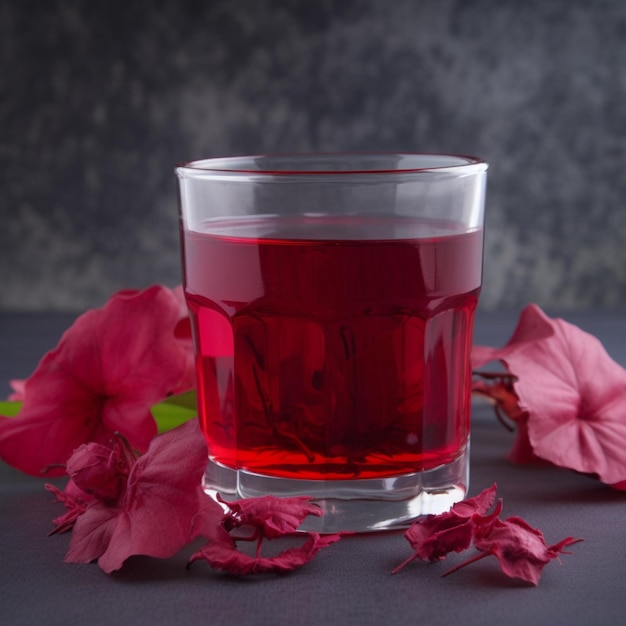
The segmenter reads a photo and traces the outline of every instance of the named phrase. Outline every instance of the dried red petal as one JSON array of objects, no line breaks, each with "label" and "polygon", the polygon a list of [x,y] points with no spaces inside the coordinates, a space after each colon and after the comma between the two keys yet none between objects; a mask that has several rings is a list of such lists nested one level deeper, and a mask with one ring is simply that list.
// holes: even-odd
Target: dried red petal
[{"label": "dried red petal", "polygon": [[[292,535],[308,515],[321,516],[324,512],[310,502],[311,498],[306,496],[280,498],[269,495],[264,497],[243,499],[233,502],[223,502],[228,509],[222,523],[223,533],[214,535],[207,545],[191,557],[189,563],[199,560],[204,560],[213,568],[237,575],[255,574],[272,572],[276,573],[289,571],[303,565],[312,559],[319,550],[332,544],[340,539],[340,535],[331,535],[321,536],[317,533],[302,533],[308,538],[301,546],[288,548],[272,558],[261,556],[262,541]],[[257,541],[256,557],[238,551],[237,541]],[[233,536],[227,533],[241,528],[252,529],[252,533],[249,537]]]},{"label": "dried red petal", "polygon": [[321,516],[323,513],[321,509],[310,502],[311,497],[303,496],[279,498],[271,495],[255,498],[249,498],[227,503],[229,510],[224,525],[228,529],[241,526],[252,526],[258,529],[265,538],[271,539],[288,534],[294,533],[308,515]]},{"label": "dried red petal", "polygon": [[451,551],[460,552],[470,547],[472,541],[479,553],[446,572],[444,576],[452,573],[472,563],[492,555],[498,558],[502,570],[507,576],[520,578],[536,585],[546,564],[563,552],[564,548],[579,541],[569,536],[553,546],[546,546],[542,532],[533,528],[520,518],[511,517],[503,521],[499,517],[502,510],[502,503],[500,499],[492,512],[487,513],[494,503],[496,484],[475,497],[458,503],[447,513],[428,516],[415,522],[405,534],[415,553],[391,573],[397,572],[415,558],[433,561],[441,560]]},{"label": "dried red petal", "polygon": [[204,560],[215,569],[228,572],[235,575],[245,575],[267,573],[284,573],[295,569],[309,562],[323,548],[327,547],[340,539],[340,535],[326,535],[322,536],[317,533],[307,533],[305,542],[300,547],[291,547],[272,557],[251,556],[239,551],[235,540],[229,536],[223,542],[212,542],[191,556],[189,563],[199,560]]},{"label": "dried red petal", "polygon": [[455,504],[450,511],[436,515],[430,515],[416,520],[405,533],[405,537],[413,549],[415,553],[391,572],[395,574],[416,558],[432,561],[442,560],[450,552],[461,552],[470,546],[473,534],[475,516],[483,516],[494,505],[496,490],[495,484],[472,498],[467,499]]},{"label": "dried red petal", "polygon": [[552,546],[548,546],[541,531],[532,527],[520,517],[510,517],[504,521],[496,518],[489,523],[475,525],[474,545],[481,553],[458,565],[444,575],[449,574],[467,565],[490,555],[495,556],[499,562],[503,573],[512,578],[519,578],[534,585],[538,584],[543,569],[547,563],[556,558],[562,553],[564,548],[580,541],[571,537],[566,538]]},{"label": "dried red petal", "polygon": [[485,515],[494,505],[497,487],[495,482],[491,487],[487,488],[474,497],[465,499],[453,505],[451,511],[462,517],[472,517],[476,515]]}]

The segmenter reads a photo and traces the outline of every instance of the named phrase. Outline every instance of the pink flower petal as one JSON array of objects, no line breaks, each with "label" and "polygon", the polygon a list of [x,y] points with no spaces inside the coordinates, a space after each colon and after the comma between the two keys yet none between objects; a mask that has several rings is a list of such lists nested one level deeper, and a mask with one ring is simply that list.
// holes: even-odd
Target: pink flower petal
[{"label": "pink flower petal", "polygon": [[64,560],[65,563],[89,563],[98,559],[108,548],[118,523],[118,518],[121,512],[112,507],[103,505],[98,501],[94,501],[87,508],[75,521],[69,548]]}]

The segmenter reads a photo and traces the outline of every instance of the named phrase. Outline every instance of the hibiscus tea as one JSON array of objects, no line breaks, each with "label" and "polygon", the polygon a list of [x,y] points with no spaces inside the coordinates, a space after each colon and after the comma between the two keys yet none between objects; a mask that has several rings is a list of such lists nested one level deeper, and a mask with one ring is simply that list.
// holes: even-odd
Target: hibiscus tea
[{"label": "hibiscus tea", "polygon": [[[433,468],[455,460],[467,444],[470,394],[470,356],[473,318],[480,286],[481,263],[468,263],[467,258],[481,258],[482,232],[457,233],[452,224],[405,224],[377,219],[316,222],[270,218],[249,223],[225,223],[185,235],[186,293],[196,339],[201,420],[212,459],[228,467],[279,477],[321,480],[385,477]],[[323,229],[325,239],[310,239],[307,230]],[[393,229],[396,239],[378,240],[379,233]],[[410,232],[435,234],[415,238]]]},{"label": "hibiscus tea", "polygon": [[380,169],[363,156],[365,171],[356,171],[340,157],[280,157],[265,171],[264,157],[202,161],[179,169],[184,286],[194,336],[199,416],[209,452],[204,490],[223,499],[270,495],[310,495],[326,513],[308,528],[325,532],[374,530],[405,526],[420,514],[441,512],[463,497],[467,489],[471,377],[470,358],[474,315],[481,286],[483,233],[482,207],[485,165],[462,157],[422,157],[435,169],[392,170],[399,163],[383,155]]}]

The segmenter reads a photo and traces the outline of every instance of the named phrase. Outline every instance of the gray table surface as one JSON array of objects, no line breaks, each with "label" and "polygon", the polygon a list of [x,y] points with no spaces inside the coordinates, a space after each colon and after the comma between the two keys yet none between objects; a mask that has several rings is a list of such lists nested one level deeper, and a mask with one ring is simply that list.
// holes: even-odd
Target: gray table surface
[{"label": "gray table surface", "polygon": [[[444,579],[439,575],[463,556],[453,555],[445,563],[429,564],[417,562],[393,577],[390,570],[410,554],[401,532],[347,537],[319,554],[311,563],[289,575],[242,580],[210,570],[201,563],[188,570],[184,569],[191,547],[166,561],[134,556],[117,575],[107,576],[95,565],[62,564],[70,535],[48,537],[52,519],[62,511],[36,478],[27,477],[0,462],[0,623],[14,625],[129,624],[276,625],[349,624],[393,626],[403,624],[445,625],[500,624],[626,624],[626,493],[614,491],[589,478],[562,469],[513,465],[505,459],[513,436],[499,425],[488,406],[475,406],[473,415],[470,496],[497,481],[505,515],[519,515],[543,531],[549,544],[571,534],[586,540],[572,547],[573,553],[547,565],[538,588],[502,576],[494,559],[485,559]],[[73,316],[0,313],[0,395],[7,395],[9,378],[28,376],[45,351],[54,346]],[[626,315],[607,313],[579,313],[566,318],[598,336],[615,359],[626,366]],[[512,332],[518,314],[514,313],[479,313],[476,334],[477,343],[500,346]]]}]

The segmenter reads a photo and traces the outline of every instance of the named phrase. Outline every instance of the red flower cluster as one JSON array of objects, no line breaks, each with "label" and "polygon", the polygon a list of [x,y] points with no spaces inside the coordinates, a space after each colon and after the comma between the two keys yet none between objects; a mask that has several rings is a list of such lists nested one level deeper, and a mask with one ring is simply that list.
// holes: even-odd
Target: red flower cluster
[{"label": "red flower cluster", "polygon": [[103,308],[91,310],[81,315],[62,337],[57,347],[43,357],[36,370],[24,383],[13,381],[13,389],[25,401],[18,417],[9,418],[0,416],[0,458],[17,469],[36,476],[47,470],[49,475],[62,474],[60,467],[80,444],[89,442],[106,443],[116,431],[122,433],[136,450],[145,451],[157,430],[149,409],[169,395],[194,387],[193,353],[189,337],[187,315],[180,293],[161,286],[154,286],[142,291],[123,291],[114,295]]},{"label": "red flower cluster", "polygon": [[517,438],[509,456],[513,461],[524,462],[539,459],[583,473],[595,475],[603,482],[617,489],[626,490],[626,455],[623,450],[626,439],[626,370],[610,358],[597,338],[562,320],[549,318],[535,305],[529,305],[523,311],[514,334],[503,348],[474,347],[472,357],[474,369],[499,359],[507,369],[507,375],[497,375],[475,383],[474,390],[493,399],[497,407],[517,425]]},{"label": "red flower cluster", "polygon": [[582,540],[567,537],[555,545],[548,546],[541,531],[533,528],[519,517],[510,517],[502,521],[499,516],[502,510],[502,500],[498,501],[493,513],[487,514],[495,500],[496,488],[495,484],[477,496],[463,501],[453,506],[449,512],[419,519],[406,531],[405,536],[415,553],[392,571],[396,573],[416,558],[438,562],[451,552],[460,552],[469,548],[472,542],[479,553],[475,556],[448,570],[444,576],[452,573],[474,562],[492,555],[498,559],[503,573],[510,577],[519,578],[534,585],[538,584],[544,566],[562,553],[564,548]]}]

